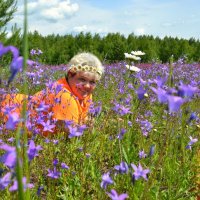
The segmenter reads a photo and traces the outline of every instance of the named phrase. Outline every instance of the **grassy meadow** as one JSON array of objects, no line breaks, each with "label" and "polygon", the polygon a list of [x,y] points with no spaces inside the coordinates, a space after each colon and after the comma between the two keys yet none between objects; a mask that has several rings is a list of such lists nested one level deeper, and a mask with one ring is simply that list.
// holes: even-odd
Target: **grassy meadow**
[{"label": "grassy meadow", "polygon": [[[105,65],[105,72],[96,89],[93,96],[94,103],[91,107],[90,113],[94,118],[93,124],[86,124],[82,136],[69,138],[69,134],[61,133],[47,137],[43,137],[39,134],[34,134],[28,138],[24,137],[24,131],[6,130],[6,124],[0,123],[0,178],[1,200],[17,199],[20,195],[25,199],[35,200],[39,199],[88,200],[102,200],[106,199],[121,200],[126,198],[136,200],[181,200],[196,199],[198,191],[197,186],[200,163],[198,153],[199,147],[200,125],[200,67],[198,63],[189,64],[185,63],[183,58],[178,61],[165,64],[155,63],[146,64],[140,63],[135,65],[142,70],[138,72],[130,71],[125,66],[127,61]],[[7,93],[24,93],[23,84],[27,85],[27,92],[30,96],[43,89],[52,82],[64,76],[66,65],[54,66],[40,65],[29,67],[25,73],[19,72],[7,88],[6,84],[9,76],[9,67],[1,67],[1,83],[0,94]],[[18,179],[21,169],[21,177],[27,177],[22,184],[22,191],[16,185]]]}]

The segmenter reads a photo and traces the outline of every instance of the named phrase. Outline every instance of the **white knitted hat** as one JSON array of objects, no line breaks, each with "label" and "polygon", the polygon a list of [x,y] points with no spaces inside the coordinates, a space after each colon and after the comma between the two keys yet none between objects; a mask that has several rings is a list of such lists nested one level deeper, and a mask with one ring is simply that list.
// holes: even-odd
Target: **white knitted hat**
[{"label": "white knitted hat", "polygon": [[89,72],[93,72],[99,74],[100,76],[102,75],[104,71],[104,67],[102,65],[101,61],[94,55],[90,53],[80,53],[76,55],[69,61],[69,66],[66,73],[67,75],[69,71],[73,72],[84,71]]}]

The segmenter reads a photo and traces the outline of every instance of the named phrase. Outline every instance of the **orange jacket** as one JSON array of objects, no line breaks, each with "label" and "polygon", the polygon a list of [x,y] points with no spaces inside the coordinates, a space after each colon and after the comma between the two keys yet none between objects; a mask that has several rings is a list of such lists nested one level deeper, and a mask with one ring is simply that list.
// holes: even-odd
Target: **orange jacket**
[{"label": "orange jacket", "polygon": [[77,97],[73,95],[72,91],[65,78],[59,80],[49,88],[46,88],[46,90],[43,90],[35,94],[31,99],[30,103],[33,107],[32,106],[31,110],[35,110],[40,105],[38,104],[42,103],[46,105],[49,105],[48,112],[52,112],[53,116],[52,115],[53,119],[60,120],[73,120],[76,124],[80,124],[84,123],[87,117],[88,110],[92,100],[92,96],[91,95],[85,98],[82,104],[81,105]]},{"label": "orange jacket", "polygon": [[[34,122],[38,129],[39,126],[41,134],[46,135],[50,134],[43,131],[43,127],[41,124],[38,126],[37,121],[42,115],[46,116],[51,113],[51,119],[56,120],[73,120],[75,124],[84,124],[86,121],[88,112],[92,99],[91,95],[85,98],[81,105],[79,101],[75,95],[73,95],[72,91],[65,78],[63,78],[54,83],[51,87],[46,88],[46,89],[39,92],[32,96],[28,102],[28,110],[29,114],[30,122]],[[1,104],[1,115],[2,117],[5,110],[6,106],[16,106],[12,112],[16,112],[20,115],[22,108],[23,99],[28,98],[27,95],[21,94],[15,94],[11,95],[5,95]],[[41,112],[39,110],[42,104],[48,108]],[[43,120],[45,121],[49,120],[47,118]],[[6,120],[4,115],[4,121],[8,120]],[[55,130],[52,131],[55,133]]]}]

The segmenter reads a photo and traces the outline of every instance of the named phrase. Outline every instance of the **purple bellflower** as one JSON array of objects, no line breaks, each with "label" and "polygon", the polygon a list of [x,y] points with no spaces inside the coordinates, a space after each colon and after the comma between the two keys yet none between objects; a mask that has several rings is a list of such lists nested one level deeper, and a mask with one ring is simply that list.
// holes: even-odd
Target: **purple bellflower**
[{"label": "purple bellflower", "polygon": [[14,143],[15,138],[13,137],[11,137],[7,139],[7,141],[12,143],[13,141]]},{"label": "purple bellflower", "polygon": [[20,119],[19,118],[19,114],[14,112],[14,113],[9,114],[8,119],[6,123],[6,129],[10,130],[14,130],[15,129],[17,124],[19,123]]},{"label": "purple bellflower", "polygon": [[114,103],[114,105],[113,110],[120,115],[123,116],[129,113],[131,113],[130,108],[128,107],[126,107],[118,103]]},{"label": "purple bellflower", "polygon": [[6,144],[2,144],[1,146],[0,144],[0,149],[2,149],[6,151],[7,152],[0,157],[0,162],[5,163],[3,164],[10,168],[14,168],[16,164],[16,148],[8,145]]},{"label": "purple bellflower", "polygon": [[169,95],[167,96],[168,100],[168,106],[169,112],[178,112],[178,111],[183,103],[185,102],[183,98],[176,96]]},{"label": "purple bellflower", "polygon": [[47,176],[53,179],[57,179],[61,176],[61,172],[57,171],[56,167],[55,166],[53,170],[48,169],[48,173]]},{"label": "purple bellflower", "polygon": [[143,169],[140,163],[139,162],[138,168],[136,165],[132,164],[131,165],[134,170],[133,177],[136,181],[137,180],[142,177],[143,178],[146,180],[147,180],[147,174],[151,171],[148,169]]},{"label": "purple bellflower", "polygon": [[198,118],[196,113],[192,112],[189,118],[189,122],[193,120],[196,120]]},{"label": "purple bellflower", "polygon": [[128,169],[128,164],[125,162],[121,162],[120,165],[117,165],[114,167],[116,171],[117,170],[120,174],[121,172],[121,174],[128,173],[129,167]]},{"label": "purple bellflower", "polygon": [[41,122],[41,125],[43,125],[43,131],[46,131],[53,132],[54,127],[55,129],[55,124],[49,124],[51,123],[50,120],[47,120],[47,122]]},{"label": "purple bellflower", "polygon": [[192,145],[198,141],[198,139],[196,138],[192,138],[192,136],[189,136],[190,140],[187,146],[186,147],[186,148],[191,150],[192,149]]},{"label": "purple bellflower", "polygon": [[44,190],[44,185],[43,187],[42,185],[38,187],[37,191],[37,195],[40,196],[41,195],[41,191]]},{"label": "purple bellflower", "polygon": [[36,146],[35,145],[34,141],[32,140],[30,140],[29,145],[27,152],[29,160],[30,161],[34,159],[34,157],[38,156],[38,152],[43,149],[42,148],[40,145]]},{"label": "purple bellflower", "polygon": [[150,87],[152,91],[156,94],[159,102],[162,103],[167,103],[167,93],[164,89],[160,88],[157,88],[157,89],[153,87]]},{"label": "purple bellflower", "polygon": [[75,122],[72,120],[65,120],[65,126],[67,129],[69,125],[70,126]]},{"label": "purple bellflower", "polygon": [[157,78],[153,80],[157,85],[158,88],[159,86],[159,88],[163,86],[166,82],[167,81],[167,77],[161,78],[163,77],[158,76]]},{"label": "purple bellflower", "polygon": [[64,169],[69,169],[69,165],[68,167],[65,163],[61,163],[61,168]]},{"label": "purple bellflower", "polygon": [[107,187],[107,185],[112,184],[114,183],[110,176],[110,173],[109,172],[102,175],[102,177],[101,188],[106,189]]},{"label": "purple bellflower", "polygon": [[44,111],[48,111],[49,107],[50,106],[44,103],[46,102],[41,102],[38,107],[37,109],[36,107],[36,111],[39,112]]},{"label": "purple bellflower", "polygon": [[145,96],[144,96],[146,92],[146,91],[141,85],[136,91],[136,93],[138,97],[139,101],[140,100],[144,99]]},{"label": "purple bellflower", "polygon": [[111,193],[107,192],[107,193],[109,197],[113,200],[124,200],[129,197],[128,196],[126,193],[118,195],[118,193],[113,189],[109,192]]},{"label": "purple bellflower", "polygon": [[121,140],[122,139],[124,134],[126,133],[126,129],[122,128],[120,132],[117,136],[117,138]]},{"label": "purple bellflower", "polygon": [[79,126],[78,129],[81,133],[82,132],[86,130],[87,128],[87,126],[83,124],[84,125]]},{"label": "purple bellflower", "polygon": [[83,133],[84,132],[77,129],[79,128],[76,127],[68,126],[69,131],[70,135],[69,133],[68,138],[78,137],[82,135]]},{"label": "purple bellflower", "polygon": [[59,142],[59,140],[54,140],[56,139],[52,140],[52,141],[56,146]]},{"label": "purple bellflower", "polygon": [[89,113],[94,117],[98,116],[101,112],[102,108],[102,105],[99,103],[98,107],[97,105],[96,107],[94,103],[92,103],[89,108]]},{"label": "purple bellflower", "polygon": [[181,84],[178,88],[178,96],[185,97],[189,97],[189,98],[193,97],[193,96],[198,90],[198,88],[196,87],[190,86],[192,85],[187,85]]},{"label": "purple bellflower", "polygon": [[146,157],[148,155],[144,152],[144,148],[142,151],[139,151],[139,158],[141,159]]},{"label": "purple bellflower", "polygon": [[0,177],[0,190],[4,190],[7,186],[8,188],[8,186],[11,182],[11,178],[12,176],[11,172],[6,173],[1,179]]},{"label": "purple bellflower", "polygon": [[53,161],[53,165],[56,166],[58,165],[59,161],[58,159],[54,159]]},{"label": "purple bellflower", "polygon": [[156,148],[155,144],[154,144],[150,146],[149,155],[147,156],[151,157],[155,152],[155,148]]}]

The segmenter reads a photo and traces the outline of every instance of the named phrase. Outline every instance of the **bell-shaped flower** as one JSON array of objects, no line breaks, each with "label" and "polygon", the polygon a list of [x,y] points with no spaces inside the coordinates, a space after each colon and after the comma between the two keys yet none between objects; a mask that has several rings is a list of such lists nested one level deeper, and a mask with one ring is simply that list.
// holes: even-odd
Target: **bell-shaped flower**
[{"label": "bell-shaped flower", "polygon": [[169,95],[167,96],[168,100],[168,106],[169,112],[178,112],[178,111],[183,103],[185,102],[183,98],[176,96]]},{"label": "bell-shaped flower", "polygon": [[139,162],[138,168],[136,165],[132,164],[131,165],[134,170],[133,177],[136,181],[137,180],[142,177],[143,178],[146,180],[147,180],[147,174],[151,171],[148,169],[143,169],[140,163]]},{"label": "bell-shaped flower", "polygon": [[150,89],[156,94],[157,94],[158,101],[161,103],[166,103],[168,100],[167,96],[168,96],[166,91],[163,89],[159,87],[160,88],[155,88],[150,86]]},{"label": "bell-shaped flower", "polygon": [[0,177],[0,190],[4,190],[11,182],[12,174],[13,173],[9,172],[4,175],[5,176]]},{"label": "bell-shaped flower", "polygon": [[34,159],[34,157],[38,156],[38,152],[43,149],[42,148],[40,145],[36,146],[33,140],[30,140],[27,152],[29,160],[30,161]]},{"label": "bell-shaped flower", "polygon": [[189,98],[193,97],[194,94],[198,91],[198,87],[194,87],[190,85],[181,84],[178,88],[178,96],[185,97],[189,97]]},{"label": "bell-shaped flower", "polygon": [[107,185],[112,184],[114,183],[111,177],[110,178],[110,173],[109,172],[102,175],[102,177],[101,188],[106,189],[107,187]]},{"label": "bell-shaped flower", "polygon": [[0,162],[4,164],[5,165],[10,168],[14,168],[16,164],[16,157],[17,159],[16,152],[16,148],[8,145],[6,144],[2,144],[1,146],[0,144],[0,149],[4,150],[5,151],[7,152],[0,157]]},{"label": "bell-shaped flower", "polygon": [[126,193],[125,193],[118,195],[118,193],[113,189],[109,192],[111,193],[107,192],[107,193],[109,197],[113,200],[124,200],[129,197],[128,196]]}]

